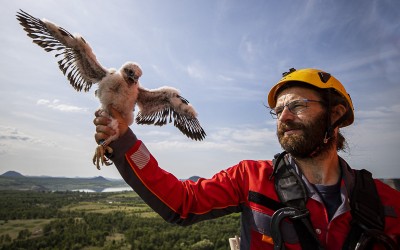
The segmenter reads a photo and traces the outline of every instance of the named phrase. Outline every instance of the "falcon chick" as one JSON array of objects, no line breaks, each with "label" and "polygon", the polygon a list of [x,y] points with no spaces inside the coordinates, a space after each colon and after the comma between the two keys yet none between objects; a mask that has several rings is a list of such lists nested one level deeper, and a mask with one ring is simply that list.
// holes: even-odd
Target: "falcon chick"
[{"label": "falcon chick", "polygon": [[[59,67],[76,91],[88,91],[94,83],[98,83],[98,88],[95,92],[101,103],[101,114],[108,116],[110,105],[120,112],[128,125],[132,125],[134,118],[134,108],[137,103],[139,110],[136,119],[136,124],[144,124],[162,126],[174,120],[174,125],[186,136],[194,140],[203,140],[206,135],[197,118],[196,112],[186,99],[182,97],[176,89],[167,87],[151,90],[143,88],[139,83],[139,79],[142,75],[142,71],[139,65],[133,62],[127,62],[118,70],[105,68],[100,64],[88,43],[78,34],[73,35],[63,28],[45,19],[40,20],[21,10],[17,14],[17,19],[34,42],[48,52],[59,51],[54,57],[62,57],[58,62]],[[119,137],[118,122],[111,117],[110,125],[117,133],[103,141],[96,149],[93,162],[100,170],[100,164],[109,165],[113,163],[105,156],[105,152],[112,153],[109,143]]]}]

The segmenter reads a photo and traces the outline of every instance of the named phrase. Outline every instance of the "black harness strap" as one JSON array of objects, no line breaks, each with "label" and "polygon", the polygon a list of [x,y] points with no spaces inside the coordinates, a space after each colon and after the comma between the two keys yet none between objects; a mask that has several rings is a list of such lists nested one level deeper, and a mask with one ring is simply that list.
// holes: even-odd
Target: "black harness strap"
[{"label": "black harness strap", "polygon": [[[306,208],[306,204],[308,197],[307,191],[300,177],[285,159],[286,151],[276,157],[273,163],[274,165],[274,170],[273,175],[275,175],[275,190],[281,202],[287,206],[287,213],[294,209],[297,211],[296,216],[289,217],[298,235],[299,241],[302,249],[307,249],[314,250],[323,249],[313,229],[310,219],[308,209]],[[279,230],[279,220],[274,220],[274,216],[278,216],[283,213],[285,208],[284,208],[278,212],[274,213],[272,220],[277,223],[271,223],[271,230]],[[275,234],[273,238],[274,241],[279,241],[280,234]],[[280,249],[284,248],[283,243],[275,249]]]},{"label": "black harness strap", "polygon": [[285,207],[287,207],[281,203],[274,200],[260,193],[258,193],[253,191],[249,191],[248,195],[248,199],[249,201],[254,203],[259,204],[272,210],[275,211]]},{"label": "black harness strap", "polygon": [[355,172],[355,188],[356,192],[353,191],[351,196],[350,205],[352,209],[351,211],[353,218],[361,224],[365,225],[371,229],[375,229],[383,231],[385,226],[384,215],[384,209],[379,196],[371,173],[364,169]]},{"label": "black harness strap", "polygon": [[348,236],[342,249],[355,249],[359,250],[364,249],[370,249],[374,243],[381,243],[388,249],[398,249],[397,244],[391,238],[384,234],[385,222],[384,208],[380,200],[372,175],[369,171],[364,169],[360,170],[355,170],[355,185],[351,195],[350,202],[352,218],[352,226]]}]

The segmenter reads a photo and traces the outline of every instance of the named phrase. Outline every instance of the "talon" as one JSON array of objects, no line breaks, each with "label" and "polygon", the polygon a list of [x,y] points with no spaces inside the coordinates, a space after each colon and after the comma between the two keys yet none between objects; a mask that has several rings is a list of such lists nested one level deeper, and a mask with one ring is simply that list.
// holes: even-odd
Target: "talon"
[{"label": "talon", "polygon": [[103,148],[100,144],[98,147],[97,145],[93,158],[93,164],[98,168],[96,169],[100,170],[100,160],[103,156],[104,152],[103,153]]},{"label": "talon", "polygon": [[105,156],[105,153],[111,154],[113,153],[113,149],[105,144],[104,142],[100,143],[96,148],[95,153],[92,160],[94,165],[100,170],[100,162],[102,166],[103,165],[109,166],[112,165],[112,161]]}]

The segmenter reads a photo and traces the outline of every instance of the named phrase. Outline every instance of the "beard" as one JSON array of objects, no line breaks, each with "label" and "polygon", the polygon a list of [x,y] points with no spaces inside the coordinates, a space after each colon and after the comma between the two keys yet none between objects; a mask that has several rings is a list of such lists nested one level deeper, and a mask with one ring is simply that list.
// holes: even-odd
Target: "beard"
[{"label": "beard", "polygon": [[[326,135],[327,124],[326,113],[322,113],[312,121],[308,123],[299,123],[291,121],[286,122],[279,125],[277,129],[277,136],[282,148],[296,158],[304,158],[315,157],[321,155],[326,152],[332,148],[335,142],[335,138],[330,138],[327,143],[324,143],[325,133]],[[303,131],[299,134],[293,134],[285,135],[285,131],[294,129]]]}]

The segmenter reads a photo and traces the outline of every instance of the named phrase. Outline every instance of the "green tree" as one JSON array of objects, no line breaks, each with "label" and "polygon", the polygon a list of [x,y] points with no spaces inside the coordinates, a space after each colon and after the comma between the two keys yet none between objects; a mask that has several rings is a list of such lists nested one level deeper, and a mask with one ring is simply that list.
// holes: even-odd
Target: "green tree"
[{"label": "green tree", "polygon": [[193,250],[212,250],[214,249],[214,245],[211,241],[207,239],[204,239],[192,245],[190,249]]},{"label": "green tree", "polygon": [[18,235],[18,239],[20,240],[29,238],[31,236],[31,232],[27,229],[24,229],[20,231]]}]

